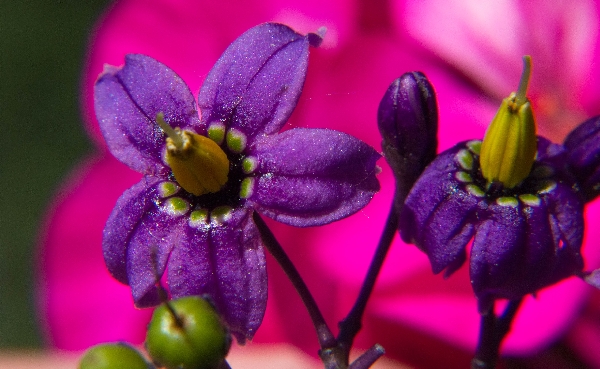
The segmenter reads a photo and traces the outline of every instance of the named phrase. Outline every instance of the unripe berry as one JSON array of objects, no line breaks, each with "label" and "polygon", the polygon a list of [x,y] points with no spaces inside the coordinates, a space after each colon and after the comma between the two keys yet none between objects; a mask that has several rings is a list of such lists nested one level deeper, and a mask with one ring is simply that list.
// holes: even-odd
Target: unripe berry
[{"label": "unripe berry", "polygon": [[231,343],[229,332],[210,303],[199,296],[186,296],[160,305],[154,312],[147,331],[146,342],[146,349],[154,362],[169,369],[214,369],[219,367],[229,350]]},{"label": "unripe berry", "polygon": [[148,363],[147,363],[138,351],[126,344],[117,343],[115,344],[102,344],[91,347],[85,352],[79,364],[79,369],[149,369]]}]

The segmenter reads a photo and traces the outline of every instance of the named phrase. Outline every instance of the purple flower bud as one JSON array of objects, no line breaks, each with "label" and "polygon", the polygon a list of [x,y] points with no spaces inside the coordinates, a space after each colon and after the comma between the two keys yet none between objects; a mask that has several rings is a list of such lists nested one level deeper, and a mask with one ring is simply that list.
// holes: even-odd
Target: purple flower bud
[{"label": "purple flower bud", "polygon": [[572,131],[565,140],[564,145],[568,152],[568,160],[574,174],[577,178],[582,195],[587,202],[591,201],[600,194],[600,164],[600,116],[595,117],[587,120]]},{"label": "purple flower bud", "polygon": [[379,106],[378,115],[378,125],[383,139],[382,146],[386,159],[391,167],[396,178],[396,206],[401,205],[412,186],[424,169],[435,158],[437,147],[437,136],[438,112],[434,89],[422,72],[411,72],[403,75],[392,83],[386,92]]}]

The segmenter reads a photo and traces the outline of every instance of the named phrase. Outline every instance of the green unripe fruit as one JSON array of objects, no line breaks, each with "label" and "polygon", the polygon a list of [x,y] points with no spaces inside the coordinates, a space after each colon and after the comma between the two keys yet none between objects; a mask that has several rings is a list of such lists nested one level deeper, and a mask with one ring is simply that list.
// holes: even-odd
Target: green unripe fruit
[{"label": "green unripe fruit", "polygon": [[210,303],[199,296],[188,296],[164,303],[155,309],[147,331],[146,342],[146,349],[154,362],[169,369],[214,369],[219,367],[229,350],[231,343],[229,332]]},{"label": "green unripe fruit", "polygon": [[149,369],[148,363],[147,363],[138,351],[126,344],[116,343],[118,344],[102,344],[91,347],[85,352],[78,366],[79,369]]}]

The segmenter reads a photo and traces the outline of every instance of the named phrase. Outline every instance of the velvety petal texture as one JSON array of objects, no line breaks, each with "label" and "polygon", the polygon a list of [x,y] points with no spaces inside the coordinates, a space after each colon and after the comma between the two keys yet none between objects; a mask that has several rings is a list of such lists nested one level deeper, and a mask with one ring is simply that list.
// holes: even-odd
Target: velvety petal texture
[{"label": "velvety petal texture", "polygon": [[300,35],[288,27],[281,24],[268,23],[252,28],[231,44],[214,66],[201,88],[198,99],[203,123],[209,126],[215,123],[224,124],[228,127],[236,129],[251,137],[262,133],[271,134],[277,132],[287,120],[296,105],[304,83],[308,59],[309,37]]},{"label": "velvety petal texture", "polygon": [[354,213],[365,206],[379,189],[379,184],[374,175],[377,170],[375,164],[380,156],[375,150],[363,142],[349,135],[334,130],[296,128],[273,136],[259,139],[248,152],[258,159],[253,192],[248,201],[252,202],[257,210],[278,221],[295,226],[313,226],[325,224]]},{"label": "velvety petal texture", "polygon": [[260,325],[263,313],[266,307],[267,289],[266,266],[264,251],[260,237],[248,211],[241,209],[232,213],[217,227],[211,227],[208,231],[203,227],[188,227],[185,231],[185,238],[170,256],[168,278],[170,291],[173,297],[207,294],[220,308],[220,312],[231,326],[234,334],[242,344],[247,336],[253,336]]},{"label": "velvety petal texture", "polygon": [[109,271],[118,280],[123,283],[128,283],[127,272],[127,249],[122,246],[128,243],[140,222],[147,212],[154,208],[153,198],[156,196],[156,184],[160,181],[151,177],[147,177],[126,191],[122,195],[118,200],[113,210],[106,223],[103,233],[103,248],[105,256],[105,261]]},{"label": "velvety petal texture", "polygon": [[423,73],[417,72],[411,72],[403,75],[394,81],[389,87],[381,101],[378,111],[378,125],[383,139],[382,146],[387,161],[393,169],[396,180],[396,206],[399,208],[416,180],[424,169],[436,156],[437,148],[438,113],[435,91],[430,83]]},{"label": "velvety petal texture", "polygon": [[[141,55],[128,55],[122,68],[107,67],[96,83],[96,109],[101,128],[110,151],[122,162],[147,175],[120,197],[104,229],[103,252],[108,269],[115,278],[130,286],[136,307],[147,307],[160,303],[158,285],[164,272],[171,296],[208,295],[240,343],[252,338],[260,325],[266,308],[267,294],[266,262],[261,238],[251,215],[256,210],[283,222],[298,226],[322,225],[345,217],[362,209],[379,189],[375,163],[380,156],[368,145],[349,135],[330,130],[299,128],[277,133],[296,105],[306,74],[309,46],[319,43],[320,37],[314,34],[303,36],[284,25],[268,23],[250,29],[229,47],[209,74],[199,96],[201,122],[190,90],[176,73],[152,58]],[[187,182],[178,182],[179,168],[171,170],[172,160],[179,160],[186,169],[187,150],[202,149],[202,144],[189,148],[182,138],[201,134],[204,144],[224,159],[218,163],[228,165],[225,183],[211,192],[196,194],[187,190]],[[173,130],[165,126],[170,142],[157,121],[160,112]],[[201,176],[209,168],[195,168]],[[177,146],[173,137],[179,136],[182,143]]]},{"label": "velvety petal texture", "polygon": [[439,273],[455,261],[460,259],[466,245],[472,237],[474,232],[473,217],[478,203],[477,199],[469,195],[468,187],[460,186],[455,177],[456,173],[462,169],[460,162],[456,159],[457,155],[465,155],[464,146],[457,146],[439,155],[423,173],[411,192],[404,205],[401,215],[401,235],[405,242],[416,244],[430,257],[433,273]]},{"label": "velvety petal texture", "polygon": [[464,142],[438,156],[424,172],[410,192],[401,215],[400,228],[403,239],[420,247],[429,257],[434,274],[446,269],[446,275],[455,271],[464,260],[465,249],[472,238],[473,242],[470,254],[470,280],[482,311],[487,310],[495,299],[517,299],[580,272],[584,266],[580,253],[583,237],[583,202],[576,190],[576,182],[566,166],[565,150],[560,146],[538,137],[538,156],[531,174],[523,183],[514,189],[497,191],[492,188],[486,189],[486,181],[481,176],[479,169],[479,141]]},{"label": "velvety petal texture", "polygon": [[166,66],[147,56],[131,54],[126,56],[125,62],[128,68],[105,67],[104,73],[99,76],[95,86],[95,110],[105,139],[112,154],[133,169],[144,174],[167,174],[170,170],[164,164],[162,158],[164,151],[164,133],[156,123],[156,115],[163,112],[165,121],[173,127],[187,128],[199,126],[199,119],[193,95],[181,78]]}]

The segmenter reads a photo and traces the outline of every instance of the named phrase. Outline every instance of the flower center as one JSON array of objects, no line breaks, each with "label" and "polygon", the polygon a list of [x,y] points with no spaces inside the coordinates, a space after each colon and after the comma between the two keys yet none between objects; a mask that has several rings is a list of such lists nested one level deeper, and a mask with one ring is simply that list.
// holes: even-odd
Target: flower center
[{"label": "flower center", "polygon": [[513,188],[523,181],[529,174],[535,159],[537,150],[536,127],[530,102],[526,96],[531,70],[531,56],[524,56],[524,68],[519,85],[518,91],[511,93],[509,97],[505,98],[487,130],[481,148],[480,164],[482,175],[488,182],[488,187],[493,183],[499,183],[506,188]]},{"label": "flower center", "polygon": [[166,142],[166,162],[170,167],[177,182],[187,191],[197,196],[205,194],[219,192],[227,182],[230,164],[227,156],[220,146],[211,139],[186,130],[174,129],[164,120],[164,115],[161,111],[156,117],[156,122],[167,135]]}]

